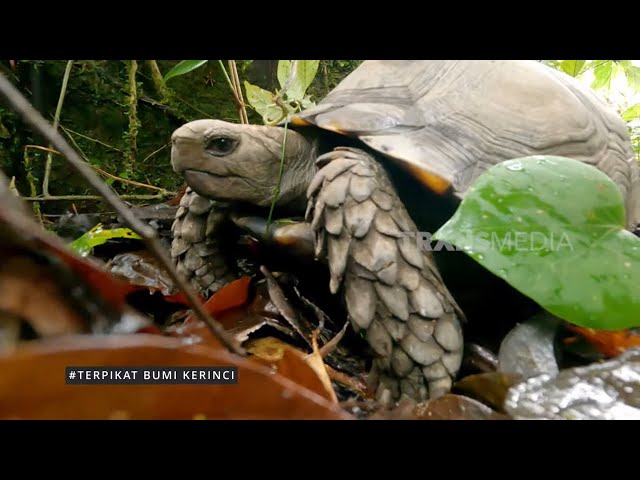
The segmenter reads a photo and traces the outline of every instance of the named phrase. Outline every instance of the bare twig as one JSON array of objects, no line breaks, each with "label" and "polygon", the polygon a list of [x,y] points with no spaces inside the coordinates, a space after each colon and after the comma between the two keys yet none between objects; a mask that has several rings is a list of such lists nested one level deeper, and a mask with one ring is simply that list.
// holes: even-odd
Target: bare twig
[{"label": "bare twig", "polygon": [[[162,192],[161,198],[169,196],[173,196],[177,194],[177,192],[170,192],[162,188],[147,184],[119,177],[115,175],[103,170],[96,166],[90,164],[92,168],[102,175],[109,177],[122,183],[130,184],[130,185]],[[36,145],[27,145],[24,147],[25,151],[25,156],[28,149],[42,150],[51,153],[49,154],[61,155],[61,153],[53,149]],[[57,200],[61,199],[61,196],[44,195],[40,198],[56,199]],[[37,198],[36,192],[32,185],[31,192],[32,198]],[[148,158],[166,147],[165,145],[148,156]],[[25,161],[30,160],[26,156]],[[123,198],[122,194],[119,198]],[[156,194],[154,198],[158,197]]]},{"label": "bare twig", "polygon": [[338,345],[341,340],[344,336],[349,325],[349,322],[345,322],[345,324],[341,330],[328,342],[318,351],[323,359],[332,352]]},{"label": "bare twig", "polygon": [[147,161],[158,153],[167,148],[170,146],[170,143],[168,143],[166,144],[154,151],[146,157],[144,158],[142,162],[143,164],[147,162]]},{"label": "bare twig", "polygon": [[[104,197],[95,195],[51,195],[47,196],[43,196],[21,197],[23,200],[36,202],[47,201],[89,201],[96,200],[94,201],[104,200]],[[155,200],[162,200],[173,195],[168,192],[160,192],[156,194],[141,194],[137,195],[135,194],[121,195],[118,197],[122,200],[138,200],[142,201]]]},{"label": "bare twig", "polygon": [[135,181],[122,178],[105,171],[96,166],[92,166],[96,171],[102,175],[106,176],[122,183],[125,183],[130,185],[157,191],[162,193],[166,196],[175,195],[177,192],[167,192],[165,189],[151,185]]},{"label": "bare twig", "polygon": [[232,80],[239,103],[239,112],[241,123],[245,124],[249,123],[246,109],[239,78],[236,61],[234,60],[229,60],[228,62]]},{"label": "bare twig", "polygon": [[[372,398],[372,392],[369,391],[365,382],[360,379],[353,377],[351,377],[344,373],[334,369],[325,363],[326,369],[330,379],[347,387],[358,393],[362,397],[366,399],[368,398]],[[347,403],[343,402],[341,406],[345,407]]]},{"label": "bare twig", "polygon": [[277,183],[276,183],[270,208],[267,221],[267,232],[269,232],[271,228],[274,210],[275,210],[275,206],[280,193],[281,186],[284,170],[284,162],[286,150],[287,135],[288,129],[288,116],[285,121],[281,155],[280,164]]},{"label": "bare twig", "polygon": [[160,261],[172,278],[187,297],[191,306],[196,314],[210,329],[215,336],[230,350],[241,355],[245,352],[220,324],[210,317],[182,275],[178,274],[167,252],[159,241],[156,230],[139,220],[132,212],[120,199],[111,188],[102,181],[88,164],[82,160],[60,133],[37,111],[19,91],[4,75],[0,75],[0,94],[12,109],[20,114],[24,121],[53,145],[53,146],[65,156],[69,163],[95,191],[101,195],[115,210],[132,230],[142,237],[149,249]]},{"label": "bare twig", "polygon": [[271,273],[265,266],[261,266],[260,270],[266,279],[269,296],[272,302],[282,316],[295,331],[311,346],[310,340],[312,332],[308,325],[302,322],[298,313],[288,301],[285,294],[275,278],[273,277]]},{"label": "bare twig", "polygon": [[[30,157],[28,153],[28,149],[25,147],[23,155],[23,162],[26,173],[27,182],[28,182],[30,191],[30,195],[37,196],[36,179],[33,173],[32,167],[32,163]],[[40,205],[37,201],[32,204],[33,211],[40,224],[43,224],[42,211],[41,213]]]},{"label": "bare twig", "polygon": [[249,122],[244,120],[247,116],[246,111],[243,100],[241,98],[241,93],[240,86],[236,86],[235,82],[236,78],[232,79],[227,72],[225,67],[222,61],[218,60],[219,65],[230,88],[232,92],[234,100],[238,109],[239,114],[241,123],[247,123]]},{"label": "bare twig", "polygon": [[24,149],[25,151],[29,149],[42,150],[40,151],[48,152],[52,154],[61,155],[58,151],[50,148],[44,147],[39,145],[27,144],[29,145],[25,145]]},{"label": "bare twig", "polygon": [[[52,127],[57,130],[66,92],[72,66],[74,61],[70,60],[67,63],[64,74],[61,88]],[[44,195],[49,196],[49,184],[52,162],[52,155],[48,153],[45,165],[45,169],[42,187]]]},{"label": "bare twig", "polygon": [[63,126],[64,125],[59,125],[59,128],[66,134],[70,137],[72,134],[80,137],[115,151],[121,154],[124,154],[124,152],[116,147],[108,144],[99,140],[80,133]]}]

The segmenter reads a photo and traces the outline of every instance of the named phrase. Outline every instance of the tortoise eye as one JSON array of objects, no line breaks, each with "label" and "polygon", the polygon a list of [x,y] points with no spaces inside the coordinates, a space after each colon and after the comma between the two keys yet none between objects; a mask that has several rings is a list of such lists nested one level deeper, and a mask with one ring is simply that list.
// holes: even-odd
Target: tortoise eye
[{"label": "tortoise eye", "polygon": [[234,150],[237,145],[237,140],[227,137],[220,136],[218,137],[214,137],[208,140],[206,144],[206,150],[210,153],[217,156],[221,156],[226,155],[230,153]]}]

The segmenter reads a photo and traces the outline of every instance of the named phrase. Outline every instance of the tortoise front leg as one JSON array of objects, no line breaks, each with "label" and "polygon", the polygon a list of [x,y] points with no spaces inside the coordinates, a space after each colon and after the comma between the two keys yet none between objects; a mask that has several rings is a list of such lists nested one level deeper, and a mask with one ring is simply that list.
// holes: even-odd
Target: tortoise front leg
[{"label": "tortoise front leg", "polygon": [[354,149],[341,148],[319,157],[318,164],[321,168],[308,189],[309,204],[307,216],[316,234],[316,256],[327,255],[331,275],[330,288],[333,293],[343,291],[350,320],[355,330],[363,332],[371,347],[377,355],[371,377],[380,400],[398,399],[403,395],[418,400],[437,397],[449,391],[461,365],[463,338],[460,323],[463,315],[441,279],[430,251],[419,247],[416,237],[417,228],[403,205],[383,168],[366,152]]},{"label": "tortoise front leg", "polygon": [[176,263],[177,271],[188,279],[196,290],[206,294],[213,293],[229,282],[238,278],[226,254],[221,234],[229,223],[228,216],[229,205],[207,199],[197,194],[188,188],[180,203],[172,228],[172,238],[171,255]]}]

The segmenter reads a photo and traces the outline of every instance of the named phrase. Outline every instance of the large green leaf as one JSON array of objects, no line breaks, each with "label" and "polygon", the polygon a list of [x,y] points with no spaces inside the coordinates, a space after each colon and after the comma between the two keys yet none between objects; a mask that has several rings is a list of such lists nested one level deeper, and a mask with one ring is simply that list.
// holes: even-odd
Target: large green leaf
[{"label": "large green leaf", "polygon": [[196,69],[202,66],[208,62],[208,60],[183,60],[173,67],[164,77],[164,81],[167,82],[171,78],[178,76],[183,75]]},{"label": "large green leaf", "polygon": [[560,64],[560,68],[566,73],[574,77],[576,77],[581,73],[586,62],[585,60],[563,60]]},{"label": "large green leaf", "polygon": [[591,85],[594,90],[597,90],[609,84],[612,76],[614,72],[614,68],[615,64],[612,60],[602,60],[604,61],[599,61],[597,65],[594,69],[594,80]]},{"label": "large green leaf", "polygon": [[281,88],[287,87],[286,92],[288,100],[301,102],[304,97],[306,91],[313,81],[317,72],[319,65],[319,60],[300,60],[296,61],[296,65],[295,72],[289,84],[287,85],[291,72],[293,62],[289,60],[279,60],[277,75]]},{"label": "large green leaf", "polygon": [[278,80],[281,88],[285,87],[289,78],[291,70],[292,62],[291,60],[279,60],[278,64],[277,73]]},{"label": "large green leaf", "polygon": [[433,237],[451,243],[469,255],[489,270],[557,316],[578,325],[601,329],[621,329],[640,325],[640,239],[625,229],[625,213],[622,195],[614,182],[596,168],[570,158],[545,156],[536,156],[507,161],[493,167],[479,177],[467,194],[454,216]]},{"label": "large green leaf", "polygon": [[628,85],[636,92],[640,92],[640,67],[633,66],[631,61],[621,61],[621,65],[624,70],[627,80]]},{"label": "large green leaf", "polygon": [[270,92],[250,83],[245,81],[245,89],[248,103],[253,107],[255,111],[261,115],[265,124],[271,124],[276,123],[286,116],[281,107],[274,103],[274,95]]},{"label": "large green leaf", "polygon": [[631,107],[627,108],[622,114],[622,118],[627,122],[630,122],[640,117],[640,104],[636,104]]}]

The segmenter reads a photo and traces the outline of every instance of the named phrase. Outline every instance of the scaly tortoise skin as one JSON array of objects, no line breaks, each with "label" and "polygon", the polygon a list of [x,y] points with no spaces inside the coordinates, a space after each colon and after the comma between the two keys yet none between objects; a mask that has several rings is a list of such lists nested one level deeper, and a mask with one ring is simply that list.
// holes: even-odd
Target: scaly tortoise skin
[{"label": "scaly tortoise skin", "polygon": [[[447,393],[460,367],[463,349],[462,312],[442,280],[431,254],[405,233],[421,231],[435,232],[442,223],[435,200],[458,203],[474,180],[488,168],[505,160],[539,154],[566,156],[594,165],[615,181],[625,200],[629,228],[636,226],[640,217],[639,175],[625,123],[592,92],[571,77],[533,61],[366,61],[315,107],[290,117],[281,190],[276,205],[304,215],[315,233],[315,254],[329,263],[331,292],[343,295],[352,327],[363,331],[376,356],[372,374],[379,399],[391,400],[406,395],[418,401]],[[197,120],[180,127],[173,135],[172,163],[175,171],[184,175],[191,189],[182,200],[173,228],[172,255],[179,269],[199,288],[212,292],[235,277],[218,239],[230,212],[241,211],[247,205],[269,208],[280,165],[284,128],[273,126],[238,125],[216,120]],[[402,201],[402,174],[417,180],[424,194]]]}]

